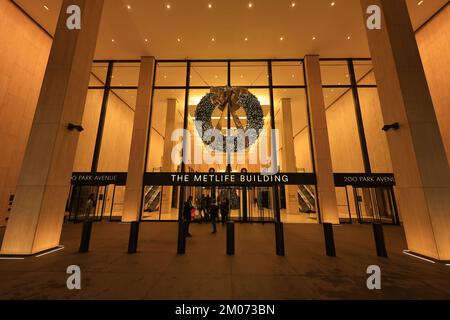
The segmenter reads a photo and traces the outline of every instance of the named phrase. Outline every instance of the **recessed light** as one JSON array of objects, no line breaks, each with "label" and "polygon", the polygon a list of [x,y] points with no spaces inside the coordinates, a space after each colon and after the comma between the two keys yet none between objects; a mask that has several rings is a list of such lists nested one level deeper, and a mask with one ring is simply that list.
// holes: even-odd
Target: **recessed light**
[{"label": "recessed light", "polygon": [[282,37],[284,36],[280,37],[280,41],[284,41],[284,37]]},{"label": "recessed light", "polygon": [[115,42],[115,39],[110,40],[113,42]]},{"label": "recessed light", "polygon": [[215,42],[215,38],[214,37],[210,39],[212,40],[210,41]]},{"label": "recessed light", "polygon": [[296,7],[296,3],[294,2],[292,2],[291,5],[292,8]]},{"label": "recessed light", "polygon": [[177,38],[177,42],[181,42],[181,38]]},{"label": "recessed light", "polygon": [[169,9],[171,9],[171,5],[170,4],[166,4],[166,8]]},{"label": "recessed light", "polygon": [[250,8],[254,7],[253,6],[253,3],[249,3],[248,6]]},{"label": "recessed light", "polygon": [[347,36],[347,40],[350,40],[351,38],[351,36]]},{"label": "recessed light", "polygon": [[246,37],[245,36],[244,41],[248,41],[248,38]]},{"label": "recessed light", "polygon": [[314,36],[313,35],[312,40],[316,40],[317,38],[318,37]]},{"label": "recessed light", "polygon": [[129,5],[127,5],[127,9],[130,10],[131,8],[131,6]]},{"label": "recessed light", "polygon": [[147,38],[144,39],[145,42],[149,42],[149,39]]},{"label": "recessed light", "polygon": [[212,8],[212,4],[210,4],[212,3],[208,4],[208,8],[211,9]]},{"label": "recessed light", "polygon": [[335,2],[331,2],[331,5],[332,7],[335,6],[336,3]]}]

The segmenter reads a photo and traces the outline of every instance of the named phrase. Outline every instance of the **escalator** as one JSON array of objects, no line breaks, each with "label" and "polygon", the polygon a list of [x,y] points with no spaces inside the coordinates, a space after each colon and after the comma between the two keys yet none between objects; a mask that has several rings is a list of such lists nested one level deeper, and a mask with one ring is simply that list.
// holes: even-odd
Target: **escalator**
[{"label": "escalator", "polygon": [[147,187],[146,190],[144,200],[144,211],[147,212],[154,212],[159,211],[161,196],[161,186],[150,186],[152,187]]},{"label": "escalator", "polygon": [[300,185],[299,187],[298,185],[298,192],[297,192],[299,203],[299,208],[300,212],[307,213],[316,213],[316,197],[311,186],[304,185]]}]

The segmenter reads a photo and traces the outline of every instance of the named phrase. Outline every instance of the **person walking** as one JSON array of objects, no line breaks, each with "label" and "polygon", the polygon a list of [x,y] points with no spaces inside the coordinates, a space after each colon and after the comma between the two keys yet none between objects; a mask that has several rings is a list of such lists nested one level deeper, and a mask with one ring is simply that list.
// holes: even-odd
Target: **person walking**
[{"label": "person walking", "polygon": [[217,233],[217,228],[216,224],[219,212],[219,207],[214,201],[211,205],[210,208],[210,214],[211,222],[213,230],[212,232],[213,234]]},{"label": "person walking", "polygon": [[222,224],[225,225],[228,220],[229,208],[229,200],[230,199],[226,198],[222,201],[220,208],[220,211],[222,219]]},{"label": "person walking", "polygon": [[95,216],[95,208],[96,206],[95,197],[94,193],[91,193],[88,198],[86,204],[86,211],[85,218],[86,220],[90,220],[94,218]]},{"label": "person walking", "polygon": [[192,237],[192,236],[189,231],[190,224],[192,217],[192,211],[194,208],[192,204],[193,197],[191,195],[186,202],[185,200],[183,211],[183,219],[185,223],[185,233],[186,237]]}]

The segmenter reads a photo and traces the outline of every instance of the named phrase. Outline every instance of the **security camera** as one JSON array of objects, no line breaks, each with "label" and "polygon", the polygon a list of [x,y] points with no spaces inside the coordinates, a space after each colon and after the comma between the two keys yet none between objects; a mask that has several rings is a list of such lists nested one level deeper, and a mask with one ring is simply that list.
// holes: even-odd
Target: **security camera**
[{"label": "security camera", "polygon": [[400,129],[400,126],[398,122],[388,125],[386,125],[381,129],[386,132],[392,129],[392,130],[396,130]]},{"label": "security camera", "polygon": [[85,131],[84,130],[84,129],[81,125],[77,125],[70,123],[69,123],[67,127],[67,128],[69,131],[73,131],[75,130],[79,132]]}]

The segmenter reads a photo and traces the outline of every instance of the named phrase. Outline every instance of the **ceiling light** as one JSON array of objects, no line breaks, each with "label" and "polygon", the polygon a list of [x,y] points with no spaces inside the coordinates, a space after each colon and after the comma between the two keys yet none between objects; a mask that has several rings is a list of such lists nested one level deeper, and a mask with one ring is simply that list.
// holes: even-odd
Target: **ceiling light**
[{"label": "ceiling light", "polygon": [[166,8],[169,9],[171,9],[171,5],[170,4],[166,4]]},{"label": "ceiling light", "polygon": [[294,1],[291,5],[292,9],[293,8],[297,5],[296,4]]},{"label": "ceiling light", "polygon": [[145,40],[145,42],[149,42],[148,38],[145,38],[144,42]]},{"label": "ceiling light", "polygon": [[245,37],[244,41],[248,41],[248,39],[249,38]]},{"label": "ceiling light", "polygon": [[281,38],[280,36],[280,41],[283,41],[284,39],[283,35]]},{"label": "ceiling light", "polygon": [[249,3],[248,6],[250,8],[254,7],[253,6],[253,3]]},{"label": "ceiling light", "polygon": [[115,39],[110,40],[113,42],[115,42]]},{"label": "ceiling light", "polygon": [[331,5],[332,7],[335,6],[335,2],[331,2]]},{"label": "ceiling light", "polygon": [[130,10],[131,8],[131,6],[129,5],[127,5],[127,9]]},{"label": "ceiling light", "polygon": [[351,36],[347,36],[347,40],[350,40],[351,38]]},{"label": "ceiling light", "polygon": [[316,40],[317,39],[316,36],[312,36],[314,37],[311,39]]},{"label": "ceiling light", "polygon": [[177,42],[181,42],[181,38],[177,38]]},{"label": "ceiling light", "polygon": [[416,4],[419,6],[421,6],[424,2],[425,1],[421,0]]},{"label": "ceiling light", "polygon": [[46,5],[42,6],[46,9],[45,10],[49,11],[49,9]]},{"label": "ceiling light", "polygon": [[215,38],[214,37],[210,39],[212,40],[210,41],[215,42]]},{"label": "ceiling light", "polygon": [[212,4],[208,4],[208,8],[211,9],[212,8]]}]

